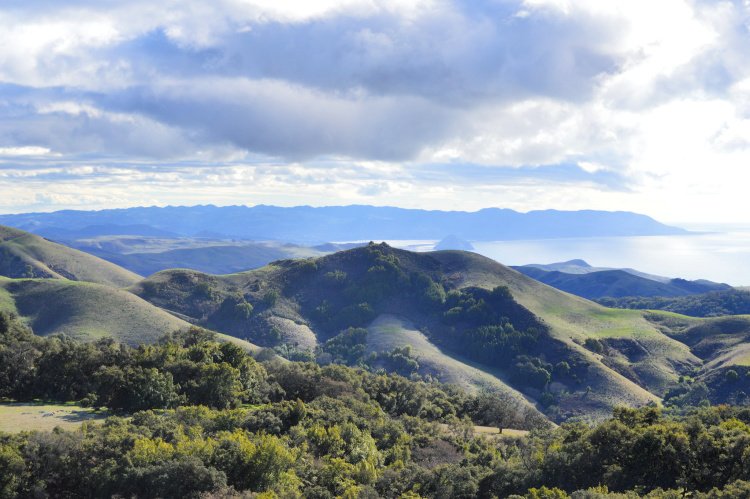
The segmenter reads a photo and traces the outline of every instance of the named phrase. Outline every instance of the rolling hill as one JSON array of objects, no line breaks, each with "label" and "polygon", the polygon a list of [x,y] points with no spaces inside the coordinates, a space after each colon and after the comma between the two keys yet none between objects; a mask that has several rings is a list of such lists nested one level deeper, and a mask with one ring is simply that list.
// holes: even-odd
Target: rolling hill
[{"label": "rolling hill", "polygon": [[[351,326],[368,327],[367,347],[371,353],[386,354],[394,348],[410,345],[423,374],[477,389],[491,385],[509,397],[531,401],[556,419],[607,414],[617,404],[637,405],[657,401],[685,373],[699,367],[701,360],[684,344],[664,334],[639,311],[609,309],[545,285],[483,256],[460,251],[415,253],[375,244],[314,259],[278,261],[254,271],[219,276],[184,270],[163,271],[133,286],[131,291],[154,304],[202,325],[267,346],[284,344],[311,350]],[[528,378],[553,373],[549,387],[529,384]]]},{"label": "rolling hill", "polygon": [[702,366],[680,380],[679,385],[670,390],[665,397],[670,400],[697,406],[705,399],[713,403],[728,403],[746,405],[750,402],[748,395],[750,386],[750,316],[743,315],[709,318],[696,318],[663,311],[648,311],[643,315],[665,334],[689,346],[692,352],[702,360]]},{"label": "rolling hill", "polygon": [[[732,289],[729,285],[703,280],[690,281],[682,279],[661,278],[641,273],[636,274],[632,269],[618,269],[571,273],[558,270],[548,270],[536,265],[512,267],[526,275],[558,289],[590,299],[631,297],[678,297],[715,291]],[[575,270],[582,267],[560,266],[564,269]]]},{"label": "rolling hill", "polygon": [[716,291],[688,296],[674,297],[639,297],[605,298],[597,300],[601,304],[610,307],[633,309],[653,309],[673,312],[689,316],[702,317],[709,317],[750,314],[750,290],[739,288],[721,291]]},{"label": "rolling hill", "polygon": [[[133,346],[158,341],[163,335],[179,329],[188,328],[190,324],[152,305],[129,292],[99,284],[58,279],[11,279],[0,277],[0,311],[10,312],[18,316],[37,334],[43,336],[62,334],[84,340],[92,340],[109,337]],[[220,335],[222,340],[236,343],[251,351],[258,350],[255,346],[236,338]]]},{"label": "rolling hill", "polygon": [[104,260],[80,251],[47,240],[39,236],[16,229],[0,226],[0,275],[13,278],[45,278],[92,282],[117,287],[129,286],[140,280],[140,276]]},{"label": "rolling hill", "polygon": [[[111,285],[71,280],[59,273],[48,278],[0,278],[0,309],[18,314],[38,335],[65,334],[84,339],[111,337],[131,345],[152,342],[168,332],[194,324],[223,333],[222,339],[236,342],[251,351],[273,346],[287,356],[325,356],[333,344],[344,345],[344,356],[356,352],[351,364],[370,362],[372,366],[451,383],[473,392],[490,391],[515,408],[520,420],[538,420],[541,412],[556,422],[578,417],[598,419],[607,416],[615,405],[641,405],[706,385],[715,401],[738,399],[750,370],[750,318],[697,319],[668,313],[608,308],[554,288],[480,255],[453,250],[418,253],[372,244],[314,258],[277,260],[264,267],[239,273],[217,275],[184,269],[169,269],[132,283],[126,290]],[[24,241],[50,248],[54,243],[20,232],[11,233]],[[79,252],[67,249],[67,254],[80,257]]]}]

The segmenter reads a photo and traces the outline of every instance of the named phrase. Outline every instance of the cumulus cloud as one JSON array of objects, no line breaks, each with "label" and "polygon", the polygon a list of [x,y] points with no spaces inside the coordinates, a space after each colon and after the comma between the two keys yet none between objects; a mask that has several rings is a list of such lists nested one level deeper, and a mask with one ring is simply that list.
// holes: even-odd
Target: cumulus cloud
[{"label": "cumulus cloud", "polygon": [[[13,175],[24,206],[65,203],[66,195],[36,201],[32,191],[44,182],[81,186],[116,182],[154,186],[143,202],[170,198],[165,186],[179,184],[196,200],[211,196],[199,185],[213,185],[235,201],[252,185],[253,196],[283,204],[294,198],[308,202],[318,193],[329,203],[331,191],[341,200],[391,199],[393,203],[460,203],[462,197],[521,208],[577,206],[582,198],[601,208],[647,211],[674,219],[696,199],[712,200],[709,190],[741,185],[750,151],[750,7],[744,1],[662,0],[572,0],[386,0],[304,1],[234,0],[163,2],[13,0],[0,6],[0,159],[0,179]],[[113,204],[133,199],[126,189],[105,199]],[[19,171],[32,183],[24,195]],[[491,189],[504,196],[491,202]]]}]

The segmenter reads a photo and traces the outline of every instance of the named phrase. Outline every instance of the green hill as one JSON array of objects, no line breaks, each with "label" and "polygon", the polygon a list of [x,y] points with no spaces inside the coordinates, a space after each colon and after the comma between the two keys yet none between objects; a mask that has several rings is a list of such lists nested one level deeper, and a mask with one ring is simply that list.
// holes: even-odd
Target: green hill
[{"label": "green hill", "polygon": [[7,227],[0,226],[0,275],[13,278],[48,278],[92,282],[117,287],[129,286],[140,280],[140,276],[109,262],[83,252],[75,250],[23,231]]},{"label": "green hill", "polygon": [[[189,323],[162,310],[126,291],[99,284],[72,281],[63,279],[11,279],[0,277],[0,311],[12,312],[22,318],[35,333],[42,336],[61,334],[84,340],[92,340],[109,337],[130,345],[155,342],[165,334],[189,327]],[[222,335],[223,340],[237,343],[249,350],[256,350],[256,347],[240,340]]]},{"label": "green hill", "polygon": [[632,309],[651,309],[662,310],[695,317],[715,317],[729,315],[739,315],[750,314],[750,290],[738,288],[728,290],[711,292],[689,296],[677,297],[643,297],[605,298],[597,301],[605,306]]},{"label": "green hill", "polygon": [[680,297],[713,291],[730,289],[730,286],[703,280],[689,281],[682,279],[671,279],[664,281],[660,281],[633,274],[627,270],[615,269],[584,273],[568,273],[556,270],[547,270],[532,266],[513,267],[528,276],[558,289],[590,299],[599,299],[605,297],[619,298],[626,297]]},{"label": "green hill", "polygon": [[[198,324],[266,346],[285,345],[310,351],[349,327],[369,327],[367,347],[371,353],[386,355],[390,350],[409,344],[422,372],[478,389],[491,385],[506,394],[531,400],[553,417],[563,419],[574,416],[604,416],[617,404],[638,405],[657,401],[686,372],[693,370],[702,361],[685,345],[665,335],[639,311],[609,309],[545,285],[485,257],[461,251],[415,253],[375,244],[315,259],[278,261],[258,270],[220,276],[185,270],[163,271],[131,287],[132,291],[155,305],[189,318]],[[389,335],[383,335],[382,321],[390,317]]]}]

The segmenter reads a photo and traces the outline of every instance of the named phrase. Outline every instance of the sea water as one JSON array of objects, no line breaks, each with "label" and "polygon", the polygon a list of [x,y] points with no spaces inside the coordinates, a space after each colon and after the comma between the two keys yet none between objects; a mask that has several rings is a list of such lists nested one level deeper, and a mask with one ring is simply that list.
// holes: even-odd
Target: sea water
[{"label": "sea water", "polygon": [[[570,238],[483,242],[472,241],[475,251],[506,265],[521,265],[535,263],[544,264],[581,258],[591,265],[597,267],[631,268],[651,274],[689,279],[705,279],[737,286],[750,286],[750,230],[743,229],[720,232],[696,232],[684,235],[672,236],[606,237]],[[431,250],[436,241],[386,241],[391,245],[418,251]]]}]

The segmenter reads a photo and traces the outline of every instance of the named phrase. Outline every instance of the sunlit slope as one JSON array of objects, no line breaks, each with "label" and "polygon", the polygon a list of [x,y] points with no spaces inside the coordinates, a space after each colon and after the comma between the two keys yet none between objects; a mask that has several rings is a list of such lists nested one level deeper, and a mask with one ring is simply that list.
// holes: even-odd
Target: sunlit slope
[{"label": "sunlit slope", "polygon": [[29,233],[0,225],[0,275],[13,278],[23,278],[28,277],[62,279],[99,283],[115,287],[123,287],[130,286],[142,278],[138,275],[109,262],[83,252],[66,247]]},{"label": "sunlit slope", "polygon": [[685,316],[669,312],[657,311],[648,311],[643,315],[657,327],[666,334],[690,347],[693,353],[704,361],[703,372],[735,366],[750,366],[750,316],[746,315],[729,316],[710,318],[698,318]]},{"label": "sunlit slope", "polygon": [[[579,297],[565,293],[538,282],[492,260],[473,253],[448,251],[430,254],[443,264],[445,273],[451,276],[458,286],[475,286],[489,288],[500,285],[507,286],[517,301],[542,319],[550,328],[553,337],[564,342],[574,351],[593,361],[595,368],[590,374],[591,391],[586,397],[608,405],[614,402],[637,403],[655,399],[654,394],[661,394],[669,383],[676,381],[680,371],[697,365],[701,362],[685,345],[664,335],[638,311],[609,309]],[[606,356],[594,352],[583,346],[587,339],[596,339],[603,342],[610,354]]]},{"label": "sunlit slope", "polygon": [[472,392],[487,390],[496,394],[517,408],[519,420],[517,424],[522,425],[526,419],[541,417],[532,402],[507,384],[501,373],[457,355],[444,351],[437,347],[408,320],[388,314],[383,314],[369,325],[367,341],[368,351],[376,353],[390,352],[394,349],[409,346],[415,356],[419,359],[420,373],[429,375],[444,383],[454,384]]},{"label": "sunlit slope", "polygon": [[[536,354],[588,366],[584,375],[575,383],[553,383],[550,388],[558,398],[559,410],[568,417],[578,415],[606,416],[617,404],[638,405],[658,400],[680,375],[699,365],[701,361],[683,344],[663,334],[638,311],[608,309],[589,301],[554,289],[480,255],[458,251],[415,253],[376,245],[337,253],[316,259],[277,262],[257,270],[220,276],[185,270],[163,271],[132,287],[132,291],[155,305],[171,311],[202,325],[266,346],[285,345],[310,350],[350,324],[342,322],[335,328],[320,321],[321,310],[368,291],[369,268],[373,265],[366,255],[373,251],[392,256],[405,275],[424,274],[443,284],[446,290],[454,289],[507,287],[515,301],[539,318],[549,329],[549,340],[544,340]],[[425,315],[416,298],[396,287],[391,298],[379,301],[375,308],[376,314],[390,314],[434,332],[447,326],[434,323],[437,317]],[[487,373],[506,386],[507,366],[495,370],[478,362],[471,363],[441,347],[442,356],[429,355],[431,365],[463,384],[467,383],[456,363]],[[427,333],[419,344],[436,347],[435,338]],[[252,313],[244,317],[237,313],[245,304],[252,305]],[[537,400],[541,393],[524,389],[525,396]]]},{"label": "sunlit slope", "polygon": [[[152,305],[131,293],[100,284],[50,279],[15,279],[0,278],[0,308],[18,314],[39,335],[63,334],[83,340],[92,340],[109,337],[131,345],[156,342],[165,334],[189,327],[188,323]],[[231,338],[235,342],[250,350],[256,348],[248,343]]]}]

